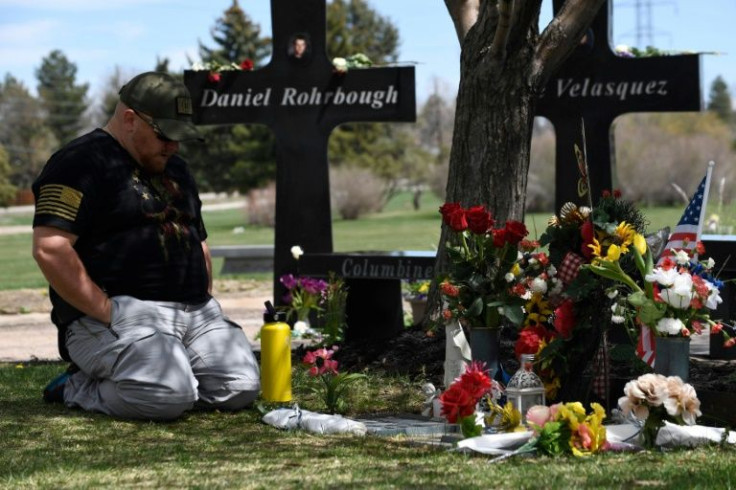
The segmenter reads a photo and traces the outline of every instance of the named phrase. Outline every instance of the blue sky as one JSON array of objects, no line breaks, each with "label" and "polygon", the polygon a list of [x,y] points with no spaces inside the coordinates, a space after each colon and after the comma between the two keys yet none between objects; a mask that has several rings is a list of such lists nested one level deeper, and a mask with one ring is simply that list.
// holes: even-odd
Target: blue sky
[{"label": "blue sky", "polygon": [[[22,80],[34,93],[36,84],[34,73],[44,56],[54,49],[60,49],[78,67],[78,81],[90,83],[90,95],[95,96],[117,64],[129,76],[153,68],[157,57],[168,57],[174,69],[188,67],[187,55],[197,60],[197,40],[212,46],[210,29],[233,0],[0,0],[0,76],[10,73]],[[643,26],[649,26],[654,45],[661,49],[722,53],[703,55],[702,60],[703,93],[706,98],[712,79],[721,74],[732,89],[736,88],[736,38],[732,31],[736,17],[736,0],[651,0],[651,25],[645,16],[639,19]],[[416,63],[417,96],[420,102],[431,92],[437,80],[442,90],[455,93],[459,78],[459,46],[443,0],[368,0],[379,13],[390,18],[399,28],[402,41],[400,60]],[[613,44],[636,45],[636,0],[616,0],[614,4],[614,23]],[[240,5],[254,21],[260,24],[265,34],[270,33],[270,8],[268,0],[240,0]],[[548,22],[551,14],[551,0],[545,0],[542,22]]]}]

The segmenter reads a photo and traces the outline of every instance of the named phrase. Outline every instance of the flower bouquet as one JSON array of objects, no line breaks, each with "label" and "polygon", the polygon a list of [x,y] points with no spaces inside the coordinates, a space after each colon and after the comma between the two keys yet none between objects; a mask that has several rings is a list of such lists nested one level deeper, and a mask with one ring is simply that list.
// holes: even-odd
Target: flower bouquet
[{"label": "flower bouquet", "polygon": [[[622,199],[619,191],[604,191],[594,209],[567,202],[551,220],[540,238],[540,244],[548,249],[549,269],[555,272],[546,291],[536,292],[525,306],[526,316],[515,348],[517,356],[535,353],[537,372],[545,384],[547,400],[587,400],[590,396],[591,381],[592,377],[583,378],[583,374],[597,367],[593,361],[609,331],[611,315],[609,293],[614,281],[593,272],[586,267],[594,257],[590,245],[596,242],[630,249],[633,233],[642,234],[646,224],[642,214],[629,202]],[[612,332],[624,343],[636,344],[631,332],[621,330]],[[636,269],[631,258],[627,256],[621,263],[623,270],[634,273]],[[621,349],[633,359],[634,350]],[[631,225],[623,229],[618,226],[623,221]],[[605,399],[604,387],[597,395]]]},{"label": "flower bouquet", "polygon": [[303,322],[307,327],[309,322],[309,315],[311,311],[322,311],[320,304],[323,293],[328,285],[325,280],[308,277],[296,276],[292,274],[286,274],[280,277],[280,282],[288,290],[283,300],[288,306],[288,316],[296,322]]},{"label": "flower bouquet", "polygon": [[[441,415],[445,417],[449,423],[459,424],[464,437],[474,437],[482,434],[483,427],[483,416],[478,414],[478,405],[484,397],[489,397],[488,401],[491,405],[500,398],[501,388],[498,382],[491,379],[483,363],[476,361],[466,367],[465,372],[452,383],[439,397],[441,405]],[[521,418],[517,411],[516,424],[517,426]],[[513,407],[506,407],[507,412],[511,412]],[[497,415],[493,411],[491,415]]]},{"label": "flower bouquet", "polygon": [[700,405],[695,389],[689,384],[685,383],[678,377],[667,377],[657,374],[645,374],[634,380],[627,383],[624,388],[625,395],[618,400],[623,415],[631,418],[642,427],[641,436],[644,447],[649,448],[655,447],[659,429],[665,425],[665,421],[679,425],[694,425],[697,417],[701,416]]},{"label": "flower bouquet", "polygon": [[591,404],[592,411],[588,415],[580,402],[557,403],[549,407],[540,405],[531,407],[527,412],[526,419],[535,434],[526,446],[543,454],[551,456],[570,454],[577,456],[586,456],[607,450],[609,446],[607,439],[606,429],[602,422],[606,415],[602,406],[596,403]]}]

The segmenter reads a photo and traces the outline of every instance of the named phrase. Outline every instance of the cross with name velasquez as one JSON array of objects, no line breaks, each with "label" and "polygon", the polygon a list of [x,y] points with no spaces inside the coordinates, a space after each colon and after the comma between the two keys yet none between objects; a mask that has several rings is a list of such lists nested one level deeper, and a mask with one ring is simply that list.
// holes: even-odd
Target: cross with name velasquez
[{"label": "cross with name velasquez", "polygon": [[[601,9],[581,44],[547,85],[544,94],[538,101],[537,115],[547,117],[555,127],[556,136],[555,204],[557,211],[567,201],[586,205],[589,199],[596,203],[604,189],[612,189],[615,172],[615,157],[612,153],[611,134],[610,128],[615,118],[622,114],[634,112],[701,111],[700,55],[695,54],[630,58],[619,56],[610,49],[612,4],[609,0]],[[590,191],[590,196],[580,195],[578,161],[574,149],[575,143],[583,151],[582,119],[584,123]],[[553,0],[553,9],[556,14],[562,7],[564,0]]]},{"label": "cross with name velasquez", "polygon": [[355,69],[338,74],[326,54],[326,0],[271,0],[273,52],[271,61],[264,67],[255,71],[235,71],[223,72],[218,82],[208,82],[208,73],[203,71],[186,71],[184,79],[194,102],[194,119],[197,124],[219,124],[258,123],[267,125],[274,133],[276,142],[276,193],[274,277],[274,300],[280,302],[282,289],[278,279],[282,274],[295,271],[295,263],[290,253],[291,246],[300,245],[307,253],[329,253],[333,251],[327,150],[329,134],[337,126],[344,122],[416,121],[414,67],[394,67]]}]

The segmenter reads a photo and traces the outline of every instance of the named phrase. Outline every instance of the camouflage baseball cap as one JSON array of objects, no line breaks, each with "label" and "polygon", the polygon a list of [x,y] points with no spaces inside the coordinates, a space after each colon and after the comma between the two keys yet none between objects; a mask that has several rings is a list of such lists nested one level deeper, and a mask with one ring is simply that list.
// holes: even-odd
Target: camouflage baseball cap
[{"label": "camouflage baseball cap", "polygon": [[193,106],[189,92],[185,85],[168,74],[159,72],[146,72],[136,76],[123,86],[119,93],[120,101],[132,109],[150,116],[154,127],[165,137],[171,140],[178,141],[201,139],[198,131],[192,122]]}]

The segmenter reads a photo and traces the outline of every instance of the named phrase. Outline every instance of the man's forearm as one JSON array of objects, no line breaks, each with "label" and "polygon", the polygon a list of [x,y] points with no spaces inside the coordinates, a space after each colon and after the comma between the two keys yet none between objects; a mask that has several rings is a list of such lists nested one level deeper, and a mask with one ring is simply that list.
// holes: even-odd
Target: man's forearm
[{"label": "man's forearm", "polygon": [[68,303],[82,312],[104,323],[109,324],[111,320],[111,304],[108,296],[89,276],[83,264],[73,247],[74,236],[69,234],[56,232],[52,229],[36,228],[34,232],[34,238],[33,255],[42,272],[53,289]]}]

